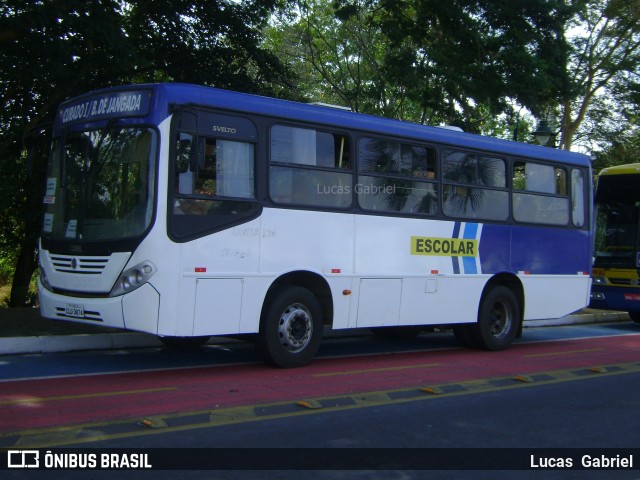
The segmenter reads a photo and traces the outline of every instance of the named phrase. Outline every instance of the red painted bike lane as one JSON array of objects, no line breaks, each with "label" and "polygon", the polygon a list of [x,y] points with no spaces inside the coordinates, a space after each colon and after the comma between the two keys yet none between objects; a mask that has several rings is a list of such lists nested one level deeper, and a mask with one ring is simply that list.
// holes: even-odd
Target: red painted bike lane
[{"label": "red painted bike lane", "polygon": [[226,408],[237,406],[303,400],[433,385],[508,376],[525,375],[558,370],[587,368],[640,361],[640,334],[522,344],[501,352],[489,352],[463,349],[402,353],[392,353],[316,360],[310,365],[301,369],[281,370],[260,364],[202,367],[145,372],[105,374],[0,382],[0,434],[58,426],[139,418],[155,415]]}]

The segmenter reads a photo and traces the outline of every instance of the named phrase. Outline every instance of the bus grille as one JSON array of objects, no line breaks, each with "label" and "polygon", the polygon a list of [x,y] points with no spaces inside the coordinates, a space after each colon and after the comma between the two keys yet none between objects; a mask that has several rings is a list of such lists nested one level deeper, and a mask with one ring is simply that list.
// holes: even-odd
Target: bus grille
[{"label": "bus grille", "polygon": [[89,275],[99,275],[106,267],[110,257],[87,257],[63,255],[51,255],[50,258],[52,265],[55,271],[63,273],[67,273]]}]

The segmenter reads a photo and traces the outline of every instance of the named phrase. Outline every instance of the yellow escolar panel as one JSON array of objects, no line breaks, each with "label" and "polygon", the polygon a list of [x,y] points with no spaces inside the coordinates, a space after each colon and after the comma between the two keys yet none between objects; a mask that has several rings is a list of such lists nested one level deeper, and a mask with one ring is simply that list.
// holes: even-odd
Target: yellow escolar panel
[{"label": "yellow escolar panel", "polygon": [[476,257],[478,254],[478,240],[472,239],[439,238],[429,237],[425,237],[411,236],[411,255],[418,255],[445,256],[461,256]]}]

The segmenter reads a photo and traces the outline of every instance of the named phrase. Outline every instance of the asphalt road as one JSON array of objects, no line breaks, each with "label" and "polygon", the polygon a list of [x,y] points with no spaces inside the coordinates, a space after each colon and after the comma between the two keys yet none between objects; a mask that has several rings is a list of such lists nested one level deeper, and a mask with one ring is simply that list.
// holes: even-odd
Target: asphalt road
[{"label": "asphalt road", "polygon": [[[180,448],[178,457],[204,448],[212,463],[223,447],[243,459],[262,459],[258,466],[273,468],[274,455],[284,470],[246,471],[244,463],[222,471],[179,471],[127,472],[134,478],[297,478],[615,478],[639,479],[640,450],[633,470],[597,471],[549,469],[512,472],[490,471],[410,470],[402,466],[415,466],[406,455],[432,455],[435,449],[465,448],[469,451],[443,450],[444,454],[479,455],[504,457],[504,466],[510,465],[509,457],[523,452],[510,449],[575,448],[578,453],[596,448],[625,449],[640,446],[636,415],[640,402],[640,332],[634,323],[543,328],[525,332],[525,339],[504,352],[484,352],[455,348],[450,334],[427,335],[410,342],[387,341],[373,337],[345,338],[325,342],[320,357],[308,367],[291,370],[271,369],[261,364],[247,345],[210,346],[192,353],[155,349],[0,357],[2,363],[0,387],[0,446],[7,448]],[[349,448],[379,448],[376,467],[393,470],[360,470],[372,464],[355,456],[349,470],[335,470]],[[317,450],[324,457],[314,470],[292,470],[293,459]],[[126,472],[65,470],[66,478],[121,478]],[[24,478],[25,471],[7,470],[3,478]],[[43,478],[56,472],[32,471],[30,477]],[[281,449],[264,453],[245,449],[266,447]],[[398,462],[388,461],[399,453]]]}]

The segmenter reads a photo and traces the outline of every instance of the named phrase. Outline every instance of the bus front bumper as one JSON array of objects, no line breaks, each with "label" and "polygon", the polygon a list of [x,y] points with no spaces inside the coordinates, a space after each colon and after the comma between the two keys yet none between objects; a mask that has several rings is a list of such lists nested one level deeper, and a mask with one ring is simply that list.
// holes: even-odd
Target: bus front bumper
[{"label": "bus front bumper", "polygon": [[146,284],[130,293],[116,297],[95,298],[75,297],[58,294],[45,289],[38,279],[38,291],[40,307],[40,312],[43,317],[55,320],[62,320],[107,327],[139,331],[156,334],[158,326],[159,303],[160,297],[158,293],[150,284]]}]

